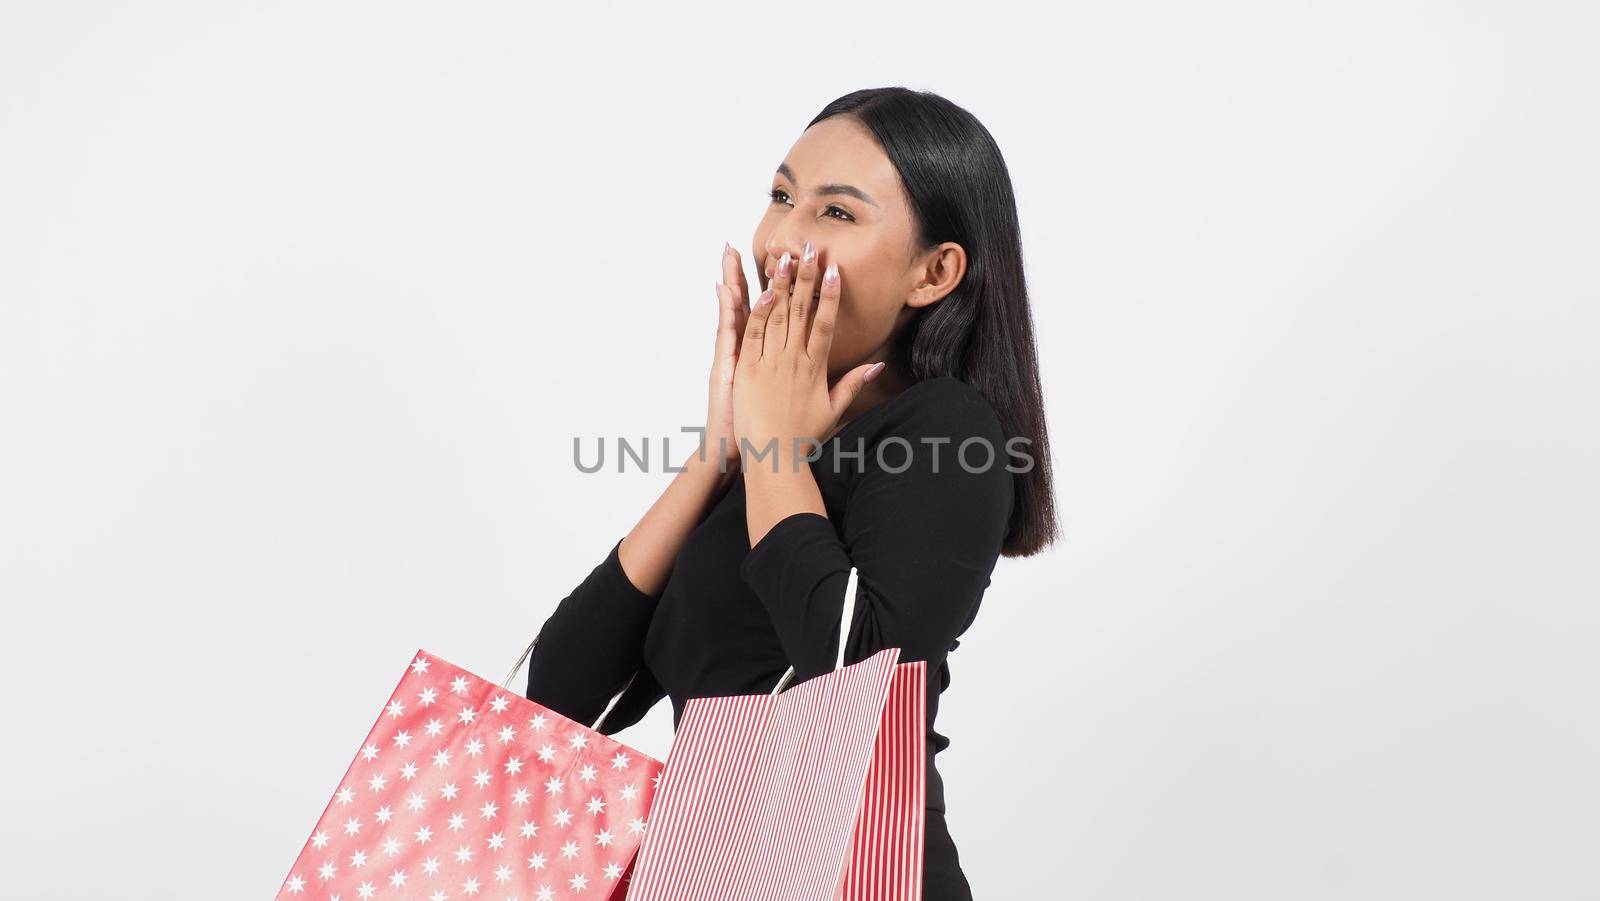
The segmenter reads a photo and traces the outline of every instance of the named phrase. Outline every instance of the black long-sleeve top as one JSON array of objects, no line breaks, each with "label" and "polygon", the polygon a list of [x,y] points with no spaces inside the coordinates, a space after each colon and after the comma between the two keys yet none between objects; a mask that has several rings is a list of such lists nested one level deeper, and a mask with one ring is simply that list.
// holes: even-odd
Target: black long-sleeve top
[{"label": "black long-sleeve top", "polygon": [[1013,504],[1014,481],[1000,420],[981,392],[954,377],[924,379],[856,417],[824,444],[821,458],[809,463],[829,515],[799,511],[779,521],[752,549],[749,541],[743,477],[736,478],[687,538],[659,595],[647,595],[632,584],[618,561],[619,542],[546,620],[530,660],[526,696],[581,723],[591,724],[629,678],[638,674],[601,726],[609,735],[637,722],[665,695],[672,699],[675,729],[689,698],[770,692],[791,663],[796,669],[791,686],[833,669],[848,570],[855,565],[860,588],[844,661],[849,665],[888,647],[900,647],[900,662],[928,660],[927,808],[945,812],[944,785],[933,760],[951,741],[934,729],[939,694],[951,683],[947,656],[974,619],[1000,551]]}]

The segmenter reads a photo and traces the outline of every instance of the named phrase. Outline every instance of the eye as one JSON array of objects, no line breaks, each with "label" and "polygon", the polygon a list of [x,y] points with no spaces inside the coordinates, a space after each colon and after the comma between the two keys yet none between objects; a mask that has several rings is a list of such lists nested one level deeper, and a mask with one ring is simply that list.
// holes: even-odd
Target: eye
[{"label": "eye", "polygon": [[[839,221],[854,221],[854,217],[845,209],[836,205],[830,204],[825,210],[825,214],[839,213],[839,216],[829,216]],[[785,189],[778,187],[769,190],[768,195],[771,202],[778,203],[787,203],[789,196]]]}]

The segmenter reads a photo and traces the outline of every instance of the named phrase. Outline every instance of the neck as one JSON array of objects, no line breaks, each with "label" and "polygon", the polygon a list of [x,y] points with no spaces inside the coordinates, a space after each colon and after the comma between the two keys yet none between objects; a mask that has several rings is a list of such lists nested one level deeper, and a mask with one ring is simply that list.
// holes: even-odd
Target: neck
[{"label": "neck", "polygon": [[911,385],[913,381],[891,364],[886,366],[872,381],[866,383],[842,415],[832,431],[834,435],[851,421],[879,404],[896,396]]}]

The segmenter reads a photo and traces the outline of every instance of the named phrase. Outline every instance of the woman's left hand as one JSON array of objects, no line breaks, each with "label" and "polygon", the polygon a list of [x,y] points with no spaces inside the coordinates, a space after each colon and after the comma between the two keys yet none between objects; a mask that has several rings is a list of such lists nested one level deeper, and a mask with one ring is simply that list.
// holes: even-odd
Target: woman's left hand
[{"label": "woman's left hand", "polygon": [[733,390],[734,431],[741,442],[748,441],[751,451],[761,455],[776,440],[777,460],[786,461],[809,454],[830,435],[836,423],[870,377],[881,371],[882,363],[864,364],[841,376],[836,385],[828,385],[828,361],[841,294],[837,265],[832,263],[821,279],[820,299],[812,306],[818,280],[815,250],[809,242],[797,268],[785,252],[771,285],[751,310],[740,349]]}]

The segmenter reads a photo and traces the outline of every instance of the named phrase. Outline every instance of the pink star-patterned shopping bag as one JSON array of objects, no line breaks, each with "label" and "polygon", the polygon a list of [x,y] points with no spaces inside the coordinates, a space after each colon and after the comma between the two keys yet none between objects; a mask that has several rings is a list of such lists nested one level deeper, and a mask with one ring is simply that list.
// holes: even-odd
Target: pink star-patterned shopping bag
[{"label": "pink star-patterned shopping bag", "polygon": [[276,898],[357,901],[383,899],[552,901],[559,898],[621,899],[625,895],[635,857],[663,764],[597,731],[611,705],[591,727],[583,725],[505,688],[523,661],[497,686],[420,649],[369,732],[278,892]]}]

